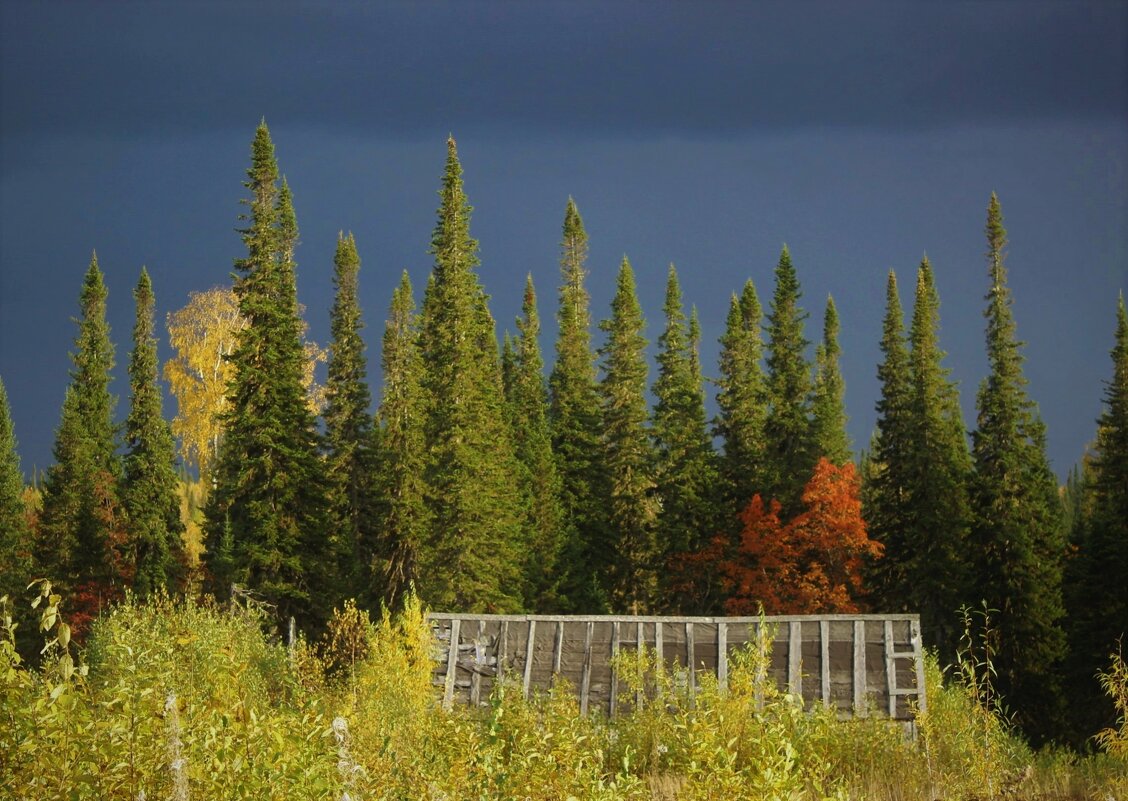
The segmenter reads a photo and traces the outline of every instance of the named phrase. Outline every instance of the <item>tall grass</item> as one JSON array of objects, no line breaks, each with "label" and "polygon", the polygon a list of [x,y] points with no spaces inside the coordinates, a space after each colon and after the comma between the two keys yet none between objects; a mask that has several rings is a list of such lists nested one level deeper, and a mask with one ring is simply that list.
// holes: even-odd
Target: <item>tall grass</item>
[{"label": "tall grass", "polygon": [[[621,654],[617,665],[623,689],[618,717],[580,716],[573,690],[562,684],[526,700],[519,688],[502,681],[485,708],[442,711],[431,679],[435,645],[423,611],[413,599],[402,614],[372,621],[352,604],[337,612],[323,641],[286,647],[271,637],[257,612],[160,598],[145,604],[128,601],[98,620],[81,656],[62,627],[58,597],[40,587],[41,632],[15,631],[8,616],[0,627],[0,799],[323,799],[327,801],[383,799],[528,799],[539,801],[646,799],[788,800],[1040,798],[1122,798],[1128,771],[1124,724],[1104,738],[1107,753],[1084,761],[1064,752],[1031,753],[983,699],[981,686],[965,671],[945,676],[931,657],[926,664],[928,710],[920,716],[917,738],[878,718],[841,721],[821,705],[809,710],[766,678],[767,650],[760,643],[734,654],[726,687],[702,674],[691,697],[686,674],[659,664],[652,652]],[[31,670],[19,661],[13,638],[39,635],[48,641],[42,669]],[[1114,662],[1106,682],[1116,698],[1128,699],[1124,661]]]}]

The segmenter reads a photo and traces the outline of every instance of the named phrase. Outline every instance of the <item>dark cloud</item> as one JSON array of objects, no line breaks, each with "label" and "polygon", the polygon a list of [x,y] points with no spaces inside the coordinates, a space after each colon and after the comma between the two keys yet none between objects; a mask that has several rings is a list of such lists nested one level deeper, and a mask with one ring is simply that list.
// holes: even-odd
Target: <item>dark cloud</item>
[{"label": "dark cloud", "polygon": [[0,111],[4,135],[80,129],[115,135],[247,126],[247,115],[266,114],[270,121],[395,135],[442,130],[455,120],[478,129],[601,133],[721,133],[809,126],[916,128],[1072,119],[1107,120],[1128,117],[1128,5],[1119,2],[833,3],[514,3],[388,4],[158,3],[52,4],[4,3]]}]

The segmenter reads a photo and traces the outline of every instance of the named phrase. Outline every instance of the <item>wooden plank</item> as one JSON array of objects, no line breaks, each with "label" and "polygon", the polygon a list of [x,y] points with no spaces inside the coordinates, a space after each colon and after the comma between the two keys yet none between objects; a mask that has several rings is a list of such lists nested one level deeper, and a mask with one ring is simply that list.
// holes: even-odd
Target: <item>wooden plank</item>
[{"label": "wooden plank", "polygon": [[471,677],[470,700],[471,705],[475,707],[480,706],[481,686],[481,673],[485,666],[484,645],[483,641],[484,637],[485,621],[480,619],[477,624],[477,635],[474,641],[475,649],[475,665]]},{"label": "wooden plank", "polygon": [[564,637],[564,623],[561,619],[556,622],[552,667],[552,677],[551,681],[554,685],[561,671],[561,667]]},{"label": "wooden plank", "polygon": [[588,715],[592,661],[592,645],[594,626],[594,621],[590,620],[587,623],[584,644],[584,651],[580,695],[581,715]]},{"label": "wooden plank", "polygon": [[717,632],[717,675],[718,685],[722,690],[727,689],[728,668],[727,661],[727,648],[728,624],[724,622],[719,622]]},{"label": "wooden plank", "polygon": [[526,699],[529,698],[535,642],[536,620],[530,619],[527,626],[527,639],[525,657],[525,661],[523,667],[523,678],[522,685],[523,695]]},{"label": "wooden plank", "polygon": [[757,709],[762,711],[764,704],[764,686],[767,680],[767,650],[764,633],[761,629],[759,622],[749,623],[749,641],[755,640],[756,644],[758,662],[755,680],[756,681],[755,700]]},{"label": "wooden plank", "polygon": [[612,624],[611,649],[611,670],[610,691],[609,708],[608,713],[610,717],[614,717],[617,709],[618,687],[618,678],[616,664],[620,649],[620,622],[615,620]]},{"label": "wooden plank", "polygon": [[865,620],[855,620],[853,630],[853,710],[856,717],[864,717],[868,714],[866,700],[865,632]]},{"label": "wooden plank", "polygon": [[496,674],[500,680],[507,667],[506,663],[507,655],[507,646],[509,625],[509,621],[503,621],[500,626],[498,643],[497,648],[497,659]]},{"label": "wooden plank", "polygon": [[444,686],[443,709],[450,710],[452,706],[459,642],[460,620],[456,619],[451,621],[450,638]]},{"label": "wooden plank", "polygon": [[[644,625],[641,620],[636,623],[636,656],[640,661],[643,657],[645,645],[644,636]],[[636,690],[635,699],[635,710],[642,709],[643,699],[641,680],[639,686]]]},{"label": "wooden plank", "polygon": [[661,666],[664,658],[663,647],[663,621],[655,621],[655,645],[656,659],[659,666]]},{"label": "wooden plank", "polygon": [[919,713],[926,713],[927,703],[925,685],[922,641],[919,618],[910,621],[910,632],[913,648],[916,673],[917,707]]},{"label": "wooden plank", "polygon": [[694,622],[685,622],[685,631],[687,655],[687,678],[690,708],[695,707],[696,687],[696,663]]},{"label": "wooden plank", "polygon": [[893,635],[893,625],[891,620],[885,620],[883,628],[884,661],[886,674],[886,690],[888,697],[888,716],[892,719],[896,717],[897,700],[896,695],[897,686],[896,681],[896,665],[894,660]]},{"label": "wooden plank", "polygon": [[788,692],[802,698],[802,676],[801,672],[802,662],[802,648],[801,623],[794,621],[789,623],[788,646]]},{"label": "wooden plank", "polygon": [[821,698],[824,705],[831,706],[831,685],[829,634],[830,624],[828,620],[819,620],[820,642],[820,676]]}]

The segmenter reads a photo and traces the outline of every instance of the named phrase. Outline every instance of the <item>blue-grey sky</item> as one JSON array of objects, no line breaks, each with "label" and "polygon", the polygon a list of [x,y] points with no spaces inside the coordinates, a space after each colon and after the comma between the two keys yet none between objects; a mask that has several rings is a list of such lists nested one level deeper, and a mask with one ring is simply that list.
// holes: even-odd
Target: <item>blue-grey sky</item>
[{"label": "blue-grey sky", "polygon": [[780,248],[788,243],[803,286],[809,339],[817,340],[828,292],[838,305],[851,436],[862,448],[872,432],[886,272],[895,269],[909,311],[916,266],[926,252],[937,273],[946,363],[959,381],[967,425],[973,428],[975,391],[986,372],[982,312],[987,284],[982,231],[989,194],[998,191],[1011,241],[1008,264],[1030,392],[1046,419],[1052,467],[1064,475],[1092,437],[1110,364],[1116,295],[1128,288],[1128,2],[397,3],[189,2],[48,3],[11,0],[0,5],[0,374],[7,388],[25,472],[47,468],[70,363],[81,278],[94,248],[107,278],[121,418],[128,408],[125,375],[133,310],[130,292],[144,263],[153,277],[160,316],[185,304],[189,292],[227,282],[241,243],[234,231],[254,127],[265,116],[294,195],[301,231],[299,290],[315,340],[327,342],[333,250],[338,229],[356,234],[374,394],[379,397],[379,340],[391,292],[404,268],[422,288],[448,132],[457,137],[482,258],[481,273],[500,332],[513,328],[525,274],[531,271],[539,291],[546,362],[552,360],[560,230],[567,196],[575,197],[591,237],[589,286],[596,321],[607,316],[618,262],[625,252],[635,268],[651,341],[658,338],[666,267],[673,261],[702,320],[704,365],[711,375],[730,294],[752,277],[766,305]]}]

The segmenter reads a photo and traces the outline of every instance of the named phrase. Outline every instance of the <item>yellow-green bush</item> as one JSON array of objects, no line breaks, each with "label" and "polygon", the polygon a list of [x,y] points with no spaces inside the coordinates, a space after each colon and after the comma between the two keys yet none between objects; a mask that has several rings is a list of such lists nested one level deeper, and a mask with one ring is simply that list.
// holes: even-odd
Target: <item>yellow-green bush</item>
[{"label": "yellow-green bush", "polygon": [[[1109,753],[1083,760],[1067,752],[1030,753],[963,673],[947,681],[932,658],[925,667],[929,703],[914,738],[879,717],[842,722],[821,705],[811,710],[767,680],[767,650],[761,642],[733,654],[726,687],[702,673],[692,694],[686,673],[658,665],[653,652],[621,654],[616,665],[622,689],[617,717],[580,716],[573,690],[563,684],[527,700],[519,687],[502,680],[486,708],[442,711],[432,677],[435,644],[423,611],[413,599],[402,614],[373,622],[352,604],[336,613],[322,642],[284,647],[254,610],[161,600],[122,603],[97,622],[81,659],[58,613],[59,598],[41,586],[40,606],[48,645],[42,667],[33,671],[19,661],[12,637],[36,636],[0,619],[0,795],[15,799],[310,799],[331,801],[511,799],[515,801],[753,800],[1038,798],[1047,799],[1110,798],[1124,790],[1128,767],[1122,749],[1124,727],[1106,736]],[[1123,682],[1123,662],[1114,664],[1110,681]]]}]

